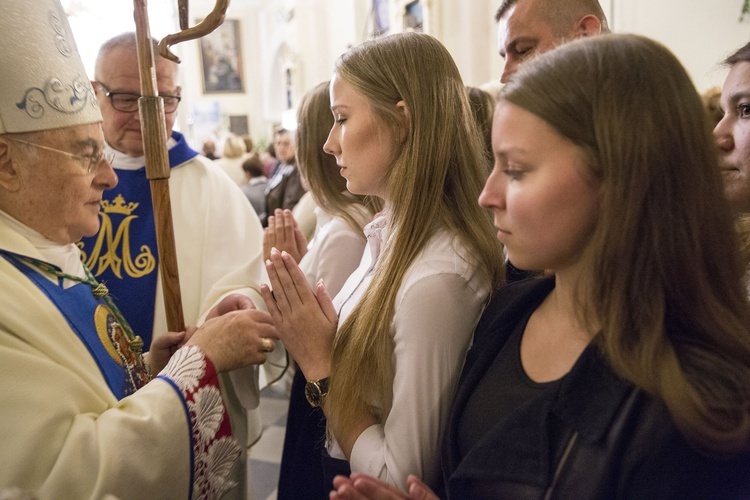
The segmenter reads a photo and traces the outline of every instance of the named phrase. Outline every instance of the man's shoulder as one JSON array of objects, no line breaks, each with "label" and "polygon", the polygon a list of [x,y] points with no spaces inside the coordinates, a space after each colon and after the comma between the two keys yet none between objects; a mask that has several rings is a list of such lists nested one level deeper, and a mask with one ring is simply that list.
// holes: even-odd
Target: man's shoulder
[{"label": "man's shoulder", "polygon": [[218,165],[202,156],[198,155],[182,163],[175,166],[171,169],[171,177],[180,182],[189,183],[198,183],[203,187],[216,186],[223,189],[226,186],[238,187],[236,185]]},{"label": "man's shoulder", "polygon": [[210,160],[201,155],[196,155],[183,162],[176,165],[170,171],[175,172],[179,170],[190,169],[190,168],[197,169],[213,169],[218,168],[216,164]]}]

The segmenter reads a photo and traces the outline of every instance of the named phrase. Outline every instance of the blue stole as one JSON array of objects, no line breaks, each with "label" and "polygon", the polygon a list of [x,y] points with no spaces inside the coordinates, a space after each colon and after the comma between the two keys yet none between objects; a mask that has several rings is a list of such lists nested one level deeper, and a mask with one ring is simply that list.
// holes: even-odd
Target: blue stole
[{"label": "blue stole", "polygon": [[[120,181],[115,188],[104,192],[100,214],[101,226],[97,234],[83,239],[77,244],[82,252],[82,260],[98,280],[106,285],[114,301],[137,335],[143,339],[145,353],[150,348],[154,323],[154,314],[158,265],[158,257],[151,191],[144,167],[134,170],[116,170]],[[169,150],[169,160],[171,169],[199,155],[189,147],[182,134],[173,131],[172,136],[178,143]]]},{"label": "blue stole", "polygon": [[147,375],[136,368],[139,361],[136,354],[130,350],[130,341],[104,300],[95,298],[89,285],[80,283],[64,289],[62,277],[55,284],[33,268],[25,264],[11,253],[2,251],[0,254],[35,284],[52,302],[66,319],[70,327],[84,344],[96,362],[109,387],[118,400],[134,392],[148,382]]}]

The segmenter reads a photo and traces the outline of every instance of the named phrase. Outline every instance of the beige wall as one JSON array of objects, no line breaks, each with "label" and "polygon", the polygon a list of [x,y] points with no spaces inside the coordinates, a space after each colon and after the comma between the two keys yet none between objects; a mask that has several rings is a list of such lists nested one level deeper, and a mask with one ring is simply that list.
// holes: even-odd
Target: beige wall
[{"label": "beige wall", "polygon": [[[293,102],[295,106],[306,90],[329,78],[335,61],[348,47],[363,40],[371,31],[370,0],[232,0],[227,17],[241,20],[245,71],[245,94],[202,94],[197,45],[183,47],[183,83],[186,105],[180,118],[181,126],[196,143],[203,138],[190,136],[190,115],[186,111],[192,103],[201,104],[218,102],[222,114],[248,114],[252,136],[257,140],[269,140],[273,125],[280,123],[285,106],[284,71],[288,66],[293,72]],[[740,0],[604,0],[602,5],[614,31],[639,33],[659,40],[672,50],[687,68],[700,91],[722,82],[725,72],[716,65],[728,53],[750,39],[750,20],[739,23]],[[422,0],[426,7],[427,30],[443,42],[454,57],[466,83],[477,86],[498,80],[502,65],[497,53],[495,24],[492,18],[500,0]],[[391,31],[400,30],[400,13],[408,0],[391,0]],[[191,17],[202,16],[213,3],[202,0],[191,2]],[[282,14],[293,7],[295,16],[287,22]]]},{"label": "beige wall", "polygon": [[720,85],[727,73],[717,64],[729,54],[750,40],[750,20],[738,21],[743,0],[615,0],[610,16],[614,21],[614,31],[625,33],[636,33],[648,36],[661,42],[673,51],[687,69],[699,91],[703,91],[714,85]]}]

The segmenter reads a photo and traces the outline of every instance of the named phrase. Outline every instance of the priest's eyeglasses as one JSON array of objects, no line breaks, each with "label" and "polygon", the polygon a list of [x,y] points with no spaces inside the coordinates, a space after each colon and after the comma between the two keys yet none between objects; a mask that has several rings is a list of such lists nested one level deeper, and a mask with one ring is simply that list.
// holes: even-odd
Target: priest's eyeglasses
[{"label": "priest's eyeglasses", "polygon": [[8,138],[9,140],[38,148],[63,154],[73,159],[77,160],[88,174],[94,174],[102,160],[106,160],[110,164],[112,164],[114,157],[114,153],[105,154],[103,151],[95,155],[77,155],[69,152],[19,139],[12,138]]},{"label": "priest's eyeglasses", "polygon": [[[128,113],[138,112],[138,101],[141,96],[140,94],[125,92],[112,92],[103,84],[97,81],[96,84],[104,91],[104,95],[109,99],[113,108],[118,111]],[[181,100],[181,96],[161,95],[164,105],[164,112],[167,114],[174,113],[177,109],[178,105]]]}]

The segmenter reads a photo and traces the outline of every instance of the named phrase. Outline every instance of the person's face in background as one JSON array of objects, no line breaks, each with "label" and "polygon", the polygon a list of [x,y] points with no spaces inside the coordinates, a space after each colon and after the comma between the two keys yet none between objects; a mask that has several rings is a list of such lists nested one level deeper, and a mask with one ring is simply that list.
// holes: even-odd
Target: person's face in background
[{"label": "person's face in background", "polygon": [[545,121],[520,107],[501,100],[498,105],[494,116],[492,138],[495,163],[492,171],[479,198],[480,205],[492,210],[498,238],[505,246],[510,262],[517,268],[529,270],[543,269],[558,273],[579,265],[581,256],[589,241],[596,225],[599,202],[599,187],[586,177],[585,153],[582,149],[564,137]]},{"label": "person's face in background", "polygon": [[[517,0],[504,14],[498,22],[498,47],[500,55],[506,63],[500,81],[505,84],[522,63],[534,56],[550,50],[562,44],[580,37],[595,36],[602,33],[602,22],[598,17],[586,9],[578,10],[572,5],[557,6],[558,8],[571,9],[569,16],[562,16],[554,11],[556,7],[548,0]],[[575,11],[579,15],[571,15]]]},{"label": "person's face in background", "polygon": [[274,147],[277,159],[284,163],[291,163],[295,157],[295,149],[294,140],[292,134],[288,132],[284,132],[280,133],[277,133],[274,138]]},{"label": "person's face in background", "polygon": [[[101,82],[109,92],[125,92],[138,95],[140,91],[140,78],[136,52],[123,48],[115,48],[104,59],[99,61],[96,68],[96,80],[93,84],[103,117],[103,128],[105,139],[111,147],[131,157],[139,157],[144,155],[141,125],[138,111],[130,112],[119,111],[113,108],[110,99],[105,95],[106,91],[95,82]],[[158,92],[162,95],[180,96],[180,87],[176,84],[178,65],[161,57],[156,57],[156,71]],[[167,137],[171,136],[177,112],[165,113],[165,124]]]},{"label": "person's face in background", "polygon": [[724,116],[714,129],[714,136],[719,147],[719,158],[726,194],[733,209],[739,213],[750,213],[750,62],[737,62],[731,69],[724,84],[721,97],[721,106],[725,112]]},{"label": "person's face in background", "polygon": [[352,194],[376,196],[387,200],[386,185],[387,173],[398,139],[382,120],[376,116],[369,101],[334,74],[331,81],[330,92],[331,107],[334,117],[334,124],[324,145],[324,151],[335,157],[341,174],[347,181],[347,188]]},{"label": "person's face in background", "polygon": [[540,11],[542,7],[539,0],[520,0],[508,9],[498,23],[498,50],[505,63],[500,82],[505,83],[517,70],[521,63],[537,54],[553,49],[560,41],[551,25],[545,21],[544,17]]}]

